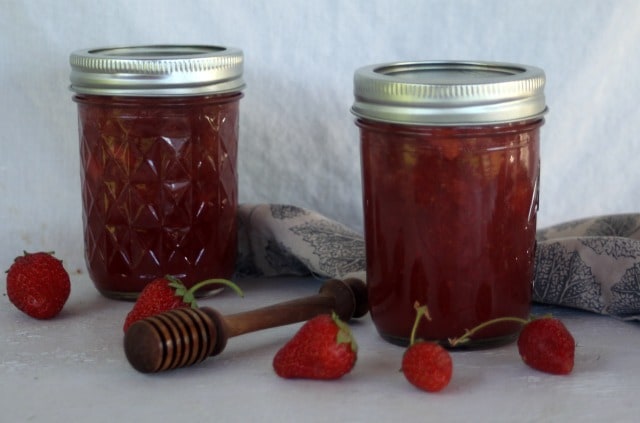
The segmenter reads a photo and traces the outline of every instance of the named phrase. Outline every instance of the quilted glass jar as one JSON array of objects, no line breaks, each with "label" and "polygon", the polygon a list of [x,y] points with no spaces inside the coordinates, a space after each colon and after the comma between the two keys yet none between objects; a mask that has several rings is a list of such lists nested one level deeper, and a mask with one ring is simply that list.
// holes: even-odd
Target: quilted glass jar
[{"label": "quilted glass jar", "polygon": [[98,290],[109,298],[134,299],[148,282],[159,276],[171,275],[180,279],[188,286],[209,278],[229,278],[234,272],[237,247],[236,211],[238,198],[237,175],[238,112],[242,89],[243,53],[237,49],[213,46],[173,46],[164,45],[106,48],[75,51],[71,56],[71,87],[78,110],[85,254],[89,274]]}]

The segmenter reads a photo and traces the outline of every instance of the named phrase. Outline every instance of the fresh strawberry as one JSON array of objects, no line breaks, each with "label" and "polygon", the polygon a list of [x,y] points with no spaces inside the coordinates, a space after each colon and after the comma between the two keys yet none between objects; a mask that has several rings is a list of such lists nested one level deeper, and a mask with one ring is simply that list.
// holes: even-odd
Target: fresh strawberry
[{"label": "fresh strawberry", "polygon": [[123,328],[125,333],[131,325],[138,320],[178,308],[197,308],[197,303],[195,297],[195,292],[201,288],[207,285],[219,283],[230,287],[241,296],[243,296],[242,291],[233,282],[223,279],[212,279],[206,280],[195,285],[188,289],[180,280],[170,276],[166,276],[154,280],[145,286],[133,307],[126,317]]},{"label": "fresh strawberry", "polygon": [[273,360],[274,371],[281,377],[288,378],[322,379],[324,380],[337,379],[350,372],[354,366],[357,359],[357,344],[347,324],[340,320],[334,312],[332,315],[319,315],[306,322],[293,337],[278,351]]},{"label": "fresh strawberry", "polygon": [[404,353],[402,361],[402,370],[407,380],[415,386],[425,391],[432,392],[438,392],[447,386],[451,380],[453,368],[452,360],[448,351],[438,344],[432,342],[418,341],[410,346]]},{"label": "fresh strawberry", "polygon": [[547,373],[564,375],[570,373],[574,366],[575,344],[574,338],[561,321],[555,318],[547,317],[532,320],[526,324],[519,335],[517,343],[519,352],[522,359],[526,364],[533,368]]},{"label": "fresh strawberry", "polygon": [[419,341],[415,339],[418,326],[422,316],[430,320],[427,307],[416,303],[415,307],[417,314],[410,340],[410,344],[403,356],[402,363],[402,371],[406,379],[412,384],[420,389],[429,392],[438,392],[447,386],[451,380],[453,369],[453,364],[449,352],[440,345],[432,342]]},{"label": "fresh strawberry", "polygon": [[524,319],[517,317],[501,317],[483,323],[470,330],[460,337],[449,340],[451,346],[456,346],[468,341],[473,334],[486,327],[497,323],[512,322],[523,324],[517,343],[520,355],[524,363],[537,370],[553,374],[569,374],[572,370],[574,365],[575,345],[574,338],[561,321],[548,315],[538,318]]},{"label": "fresh strawberry", "polygon": [[56,258],[50,253],[45,252],[29,253],[25,252],[23,256],[17,257],[7,272],[7,295],[10,301],[20,310],[30,316],[39,319],[51,319],[60,313],[70,294],[70,279],[60,260]]}]

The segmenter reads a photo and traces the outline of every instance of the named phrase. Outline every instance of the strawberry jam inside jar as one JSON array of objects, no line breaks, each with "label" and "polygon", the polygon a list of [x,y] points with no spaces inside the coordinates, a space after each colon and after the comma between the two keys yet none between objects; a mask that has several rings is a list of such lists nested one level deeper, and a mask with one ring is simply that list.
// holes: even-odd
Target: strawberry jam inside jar
[{"label": "strawberry jam inside jar", "polygon": [[[364,223],[369,303],[372,319],[380,335],[392,344],[407,345],[416,316],[414,304],[427,305],[431,320],[422,319],[416,337],[448,345],[447,339],[458,337],[482,323],[501,317],[529,317],[533,278],[539,179],[539,134],[546,108],[544,94],[545,74],[540,68],[515,64],[487,62],[429,62],[383,63],[358,69],[355,74],[355,101],[352,109],[360,131]],[[503,344],[514,340],[520,328],[519,324],[499,323],[478,331],[464,347],[478,348]]]},{"label": "strawberry jam inside jar", "polygon": [[209,278],[229,278],[234,274],[237,246],[237,157],[239,101],[243,87],[243,51],[234,48],[207,46],[160,45],[93,49],[76,51],[71,56],[71,86],[78,109],[85,255],[88,272],[98,290],[107,297],[119,299],[134,299],[147,283],[158,277],[169,275],[179,278],[188,286]]}]

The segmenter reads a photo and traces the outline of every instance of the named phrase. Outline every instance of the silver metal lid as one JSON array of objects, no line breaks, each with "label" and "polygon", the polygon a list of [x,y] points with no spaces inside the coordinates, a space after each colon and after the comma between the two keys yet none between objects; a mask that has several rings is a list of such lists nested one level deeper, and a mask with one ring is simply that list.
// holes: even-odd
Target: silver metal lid
[{"label": "silver metal lid", "polygon": [[70,56],[71,73],[70,77],[72,91],[83,94],[129,96],[181,96],[215,94],[239,91],[244,88],[243,73],[243,52],[239,49],[219,46],[197,45],[149,45],[141,46],[95,48],[75,51]]},{"label": "silver metal lid", "polygon": [[392,123],[443,126],[471,125],[510,122],[538,118],[546,112],[544,92],[545,76],[543,70],[536,67],[516,64],[492,62],[423,61],[379,64],[364,67],[357,70],[354,77],[354,89],[355,101],[351,110],[357,117]]}]

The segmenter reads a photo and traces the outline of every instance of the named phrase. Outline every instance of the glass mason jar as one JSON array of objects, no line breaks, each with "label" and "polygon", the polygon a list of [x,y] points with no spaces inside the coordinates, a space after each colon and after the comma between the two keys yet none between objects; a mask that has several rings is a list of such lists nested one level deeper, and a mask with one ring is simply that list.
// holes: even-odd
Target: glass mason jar
[{"label": "glass mason jar", "polygon": [[81,50],[71,54],[71,88],[78,108],[85,256],[89,274],[98,290],[109,298],[134,299],[148,282],[159,276],[171,275],[180,279],[188,286],[209,278],[228,278],[234,273],[237,245],[237,154],[239,101],[242,96],[243,55],[241,50],[215,46],[138,46]]},{"label": "glass mason jar", "polygon": [[[443,343],[486,321],[501,317],[529,317],[534,263],[539,174],[539,132],[546,109],[544,93],[545,75],[540,68],[515,64],[484,62],[410,62],[374,65],[358,69],[355,74],[355,101],[352,109],[360,129],[365,241],[370,312],[376,328],[383,338],[395,344],[407,345],[416,314],[414,303],[428,306],[431,321],[422,320],[417,333],[419,338]],[[513,323],[499,323],[478,332],[465,347],[479,347],[501,344],[515,339],[521,326]]]}]

